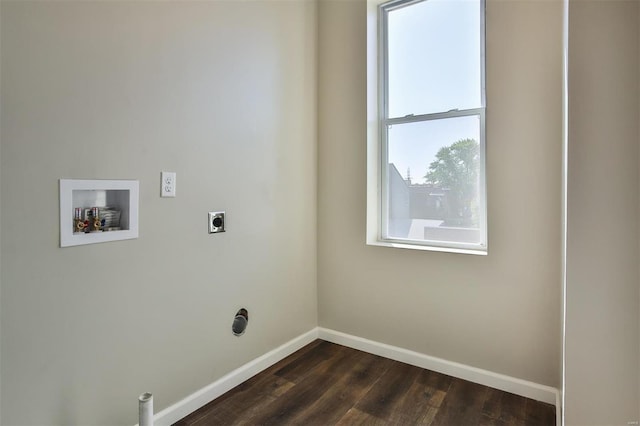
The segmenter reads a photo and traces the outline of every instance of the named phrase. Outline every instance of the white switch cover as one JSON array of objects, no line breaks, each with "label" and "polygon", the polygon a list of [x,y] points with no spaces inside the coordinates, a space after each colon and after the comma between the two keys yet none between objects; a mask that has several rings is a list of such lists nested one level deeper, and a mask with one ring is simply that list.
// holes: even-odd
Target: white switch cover
[{"label": "white switch cover", "polygon": [[162,171],[161,174],[161,197],[176,197],[176,172],[166,172]]}]

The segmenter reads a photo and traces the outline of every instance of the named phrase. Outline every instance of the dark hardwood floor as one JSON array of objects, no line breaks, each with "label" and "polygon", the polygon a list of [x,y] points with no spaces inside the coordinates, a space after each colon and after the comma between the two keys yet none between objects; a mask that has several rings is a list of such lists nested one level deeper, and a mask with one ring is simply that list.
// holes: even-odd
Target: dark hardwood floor
[{"label": "dark hardwood floor", "polygon": [[459,426],[486,425],[555,425],[555,407],[550,405],[480,385],[324,341],[317,340],[223,395],[175,424],[179,426],[230,425],[452,425]]}]

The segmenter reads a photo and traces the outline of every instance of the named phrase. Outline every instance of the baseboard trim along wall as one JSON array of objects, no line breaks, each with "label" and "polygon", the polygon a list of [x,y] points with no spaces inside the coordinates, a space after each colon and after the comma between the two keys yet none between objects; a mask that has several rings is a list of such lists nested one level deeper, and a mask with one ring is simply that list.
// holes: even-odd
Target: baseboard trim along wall
[{"label": "baseboard trim along wall", "polygon": [[301,348],[319,338],[334,343],[437,372],[554,405],[559,419],[561,411],[559,391],[554,388],[431,356],[340,332],[324,328],[318,327],[297,337],[275,349],[230,372],[221,378],[154,415],[154,424],[158,426],[171,425],[196,410]]},{"label": "baseboard trim along wall", "polygon": [[318,329],[316,328],[287,342],[275,349],[253,360],[234,370],[212,383],[199,390],[173,405],[161,411],[154,415],[154,425],[159,426],[171,425],[247,380],[310,343],[318,339]]}]

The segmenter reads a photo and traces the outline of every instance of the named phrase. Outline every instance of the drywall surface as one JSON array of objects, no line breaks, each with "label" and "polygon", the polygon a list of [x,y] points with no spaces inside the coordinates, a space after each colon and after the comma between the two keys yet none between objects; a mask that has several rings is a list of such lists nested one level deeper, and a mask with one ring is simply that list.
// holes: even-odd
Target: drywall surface
[{"label": "drywall surface", "polygon": [[638,420],[639,395],[638,390],[639,349],[638,330],[639,295],[638,256],[638,169],[639,63],[638,59],[639,19],[638,3],[633,1],[591,2],[569,1],[569,125],[567,287],[566,294],[566,356],[565,419],[567,425],[623,425]]},{"label": "drywall surface", "polygon": [[[238,367],[317,326],[316,252],[316,4],[308,1],[178,2],[78,2],[2,1],[2,93],[2,246],[2,424],[136,424],[137,396],[152,391],[157,412]],[[59,249],[58,182],[60,178],[138,179],[140,183],[140,232],[139,239]],[[207,211],[227,210],[226,234],[207,235]],[[177,172],[177,198],[160,198],[160,171]],[[234,315],[241,306],[249,310],[249,326],[240,339],[230,332]]]},{"label": "drywall surface", "polygon": [[364,1],[319,1],[319,217],[319,277],[319,324],[328,328],[550,386],[559,387],[561,311],[561,174],[562,138],[562,5],[561,1],[524,2],[487,1],[487,156],[489,256],[476,256],[365,246],[366,192],[366,5]]}]

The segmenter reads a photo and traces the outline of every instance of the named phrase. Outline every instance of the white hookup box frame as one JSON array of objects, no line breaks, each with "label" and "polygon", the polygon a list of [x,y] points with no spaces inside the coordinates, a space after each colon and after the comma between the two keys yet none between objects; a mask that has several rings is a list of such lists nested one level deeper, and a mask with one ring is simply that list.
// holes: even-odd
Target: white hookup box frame
[{"label": "white hookup box frame", "polygon": [[[60,179],[60,247],[64,247],[138,238],[139,180],[97,180],[75,179]],[[120,230],[107,231],[103,232],[73,233],[74,208],[107,207],[116,207],[120,212]]]}]

